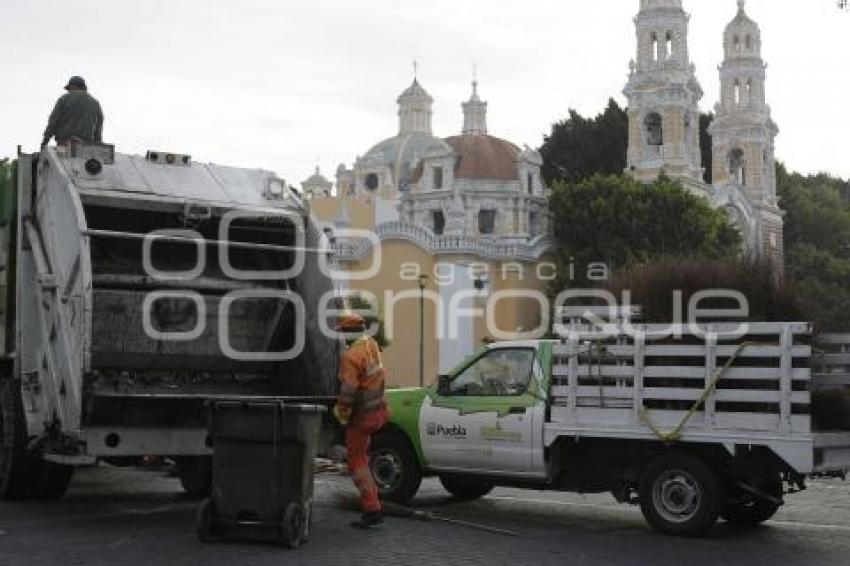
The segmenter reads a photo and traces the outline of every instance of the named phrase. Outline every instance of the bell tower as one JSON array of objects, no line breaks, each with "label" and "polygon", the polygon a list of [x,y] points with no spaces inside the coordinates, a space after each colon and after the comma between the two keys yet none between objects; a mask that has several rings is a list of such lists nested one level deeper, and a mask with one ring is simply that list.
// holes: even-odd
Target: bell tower
[{"label": "bell tower", "polygon": [[681,0],[640,0],[640,10],[635,19],[637,38],[637,59],[631,61],[628,83],[623,91],[628,100],[629,130],[629,145],[626,172],[641,181],[652,182],[662,173],[682,181],[692,188],[703,188],[703,174],[699,141],[699,102],[704,94],[696,78],[694,66],[690,62],[688,47],[689,16],[683,9]]},{"label": "bell tower", "polygon": [[721,100],[715,107],[716,117],[709,129],[712,139],[713,167],[713,182],[716,187],[736,190],[744,195],[753,208],[750,226],[741,226],[741,231],[751,246],[771,256],[782,258],[782,216],[777,203],[774,152],[774,140],[779,131],[771,116],[770,108],[767,104],[765,86],[766,66],[761,56],[762,39],[759,26],[745,13],[745,0],[738,0],[738,12],[724,32],[724,60],[720,68]]}]

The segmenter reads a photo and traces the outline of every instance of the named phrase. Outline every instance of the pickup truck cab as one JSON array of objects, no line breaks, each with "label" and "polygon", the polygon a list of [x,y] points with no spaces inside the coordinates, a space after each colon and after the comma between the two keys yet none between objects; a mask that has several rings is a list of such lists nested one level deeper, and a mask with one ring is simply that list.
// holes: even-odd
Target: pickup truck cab
[{"label": "pickup truck cab", "polygon": [[437,476],[450,494],[466,499],[484,496],[496,485],[585,492],[611,492],[618,501],[639,504],[649,524],[668,535],[704,535],[720,516],[731,522],[753,526],[773,516],[787,491],[803,487],[807,473],[844,470],[850,463],[846,457],[850,432],[812,433],[808,411],[810,370],[804,366],[812,347],[801,343],[811,330],[807,324],[766,323],[750,326],[753,342],[730,343],[712,326],[701,344],[656,339],[649,325],[635,335],[622,334],[592,343],[579,331],[562,341],[543,340],[495,343],[482,348],[430,387],[387,391],[392,420],[373,439],[370,464],[383,498],[402,504],[414,498],[423,476]]}]

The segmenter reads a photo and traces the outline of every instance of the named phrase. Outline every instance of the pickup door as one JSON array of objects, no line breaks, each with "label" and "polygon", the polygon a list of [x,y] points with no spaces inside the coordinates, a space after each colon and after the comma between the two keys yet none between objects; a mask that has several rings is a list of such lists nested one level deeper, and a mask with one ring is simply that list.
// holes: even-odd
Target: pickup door
[{"label": "pickup door", "polygon": [[471,361],[452,373],[450,390],[441,395],[435,391],[424,401],[420,415],[420,435],[423,451],[430,468],[439,471],[465,471],[525,477],[538,477],[544,474],[542,455],[542,431],[546,403],[547,381],[540,355],[541,346],[535,343],[524,346],[494,346],[484,350]]}]

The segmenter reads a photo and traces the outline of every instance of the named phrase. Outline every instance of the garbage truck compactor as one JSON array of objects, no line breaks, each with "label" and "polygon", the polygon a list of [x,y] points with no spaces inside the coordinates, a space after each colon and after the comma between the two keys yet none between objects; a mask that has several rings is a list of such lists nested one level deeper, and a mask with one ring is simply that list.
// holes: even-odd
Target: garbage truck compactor
[{"label": "garbage truck compactor", "polygon": [[117,154],[111,146],[75,144],[68,148],[46,148],[39,154],[18,154],[16,188],[3,194],[0,228],[0,354],[0,497],[59,497],[66,491],[74,466],[104,460],[122,464],[155,455],[175,457],[183,486],[192,493],[209,489],[209,464],[205,404],[210,398],[261,397],[329,398],[335,394],[338,344],[319,329],[320,304],[334,288],[326,266],[328,249],[297,193],[269,171],[194,163],[188,155],[149,151],[145,157]]}]

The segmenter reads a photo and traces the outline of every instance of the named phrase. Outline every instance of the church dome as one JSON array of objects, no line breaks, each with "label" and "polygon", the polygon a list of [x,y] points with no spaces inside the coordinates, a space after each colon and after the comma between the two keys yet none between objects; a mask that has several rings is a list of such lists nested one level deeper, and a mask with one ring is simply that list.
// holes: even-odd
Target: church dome
[{"label": "church dome", "polygon": [[640,10],[665,9],[665,8],[674,9],[682,9],[682,0],[640,0]]},{"label": "church dome", "polygon": [[380,142],[371,148],[362,159],[362,165],[367,166],[387,166],[393,174],[393,183],[400,188],[409,183],[413,180],[414,170],[419,162],[426,156],[430,155],[449,154],[453,149],[441,139],[426,132],[416,131],[409,131]]},{"label": "church dome", "polygon": [[514,181],[519,180],[518,163],[521,151],[517,146],[510,142],[487,134],[466,134],[447,138],[446,142],[453,148],[457,158],[454,176],[458,179],[480,179]]},{"label": "church dome", "polygon": [[401,93],[397,100],[398,104],[403,104],[407,101],[412,100],[418,100],[425,101],[429,104],[433,102],[433,98],[430,95],[419,83],[417,79],[414,79],[413,83]]},{"label": "church dome", "polygon": [[318,166],[316,166],[314,174],[312,175],[301,184],[307,186],[325,186],[333,184],[329,180],[322,175]]}]

